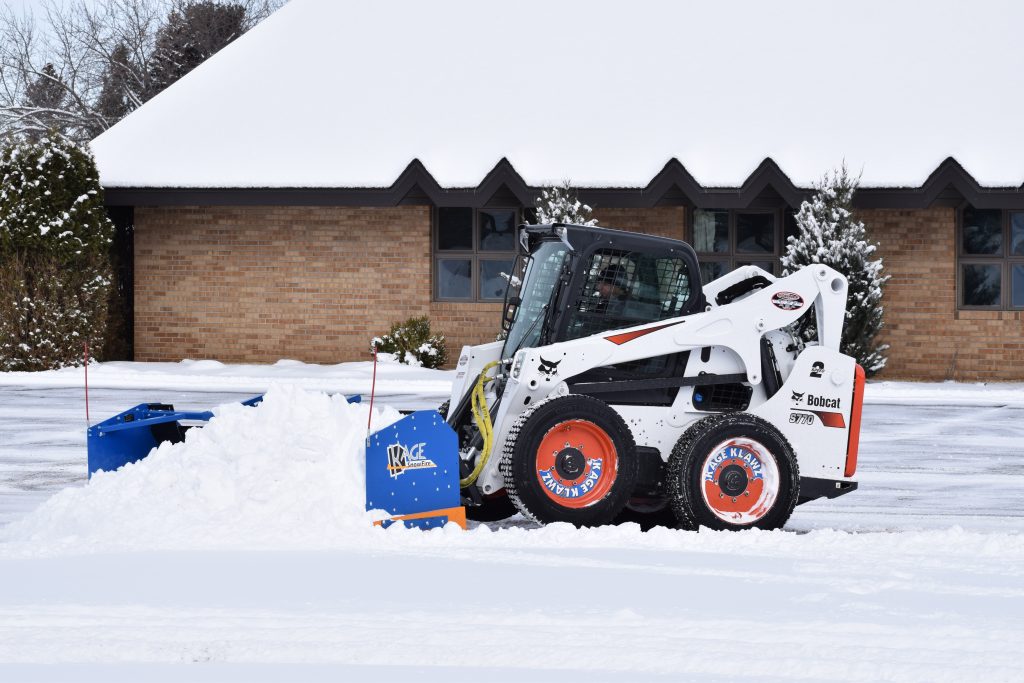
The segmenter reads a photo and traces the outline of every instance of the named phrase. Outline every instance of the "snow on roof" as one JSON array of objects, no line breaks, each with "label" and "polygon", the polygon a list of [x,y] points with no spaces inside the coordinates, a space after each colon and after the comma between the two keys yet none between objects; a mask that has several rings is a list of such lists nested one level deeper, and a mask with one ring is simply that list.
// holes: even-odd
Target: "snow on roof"
[{"label": "snow on roof", "polygon": [[818,0],[710,2],[578,0],[521,0],[513,4],[475,0],[357,2],[346,0],[292,0],[288,5],[93,142],[103,184],[109,187],[389,187],[413,159],[419,159],[442,187],[475,187],[503,156],[529,185],[538,186],[569,179],[578,186],[643,187],[674,157],[704,186],[738,187],[766,156],[772,158],[798,186],[807,186],[844,160],[870,186],[918,186],[950,155],[984,186],[1018,187],[1024,182],[1024,137],[1022,133],[1024,51],[1017,48],[1024,4],[1013,0],[831,3]]}]

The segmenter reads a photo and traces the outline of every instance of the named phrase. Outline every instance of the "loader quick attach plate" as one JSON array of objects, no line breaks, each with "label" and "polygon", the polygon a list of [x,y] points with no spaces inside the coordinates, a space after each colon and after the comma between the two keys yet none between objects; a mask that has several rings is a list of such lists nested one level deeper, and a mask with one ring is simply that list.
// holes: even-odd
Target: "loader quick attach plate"
[{"label": "loader quick attach plate", "polygon": [[401,520],[406,526],[426,529],[442,526],[450,521],[465,527],[465,512],[460,499],[458,442],[456,434],[436,410],[416,411],[368,437],[366,448],[366,510],[386,510],[394,517],[383,522],[382,527]]}]

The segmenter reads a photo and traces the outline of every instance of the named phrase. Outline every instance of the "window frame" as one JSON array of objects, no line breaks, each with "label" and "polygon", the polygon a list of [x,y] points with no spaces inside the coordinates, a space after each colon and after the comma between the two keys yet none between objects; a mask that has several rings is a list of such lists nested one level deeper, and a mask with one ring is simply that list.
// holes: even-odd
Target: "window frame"
[{"label": "window frame", "polygon": [[[785,252],[785,227],[786,213],[794,210],[787,208],[758,208],[730,209],[710,207],[691,207],[687,229],[688,241],[697,253],[699,264],[716,262],[724,264],[727,274],[742,265],[770,261],[773,266],[771,273],[778,278],[781,272],[781,258]],[[765,214],[773,216],[773,237],[775,249],[772,253],[737,252],[738,231],[737,226],[737,217],[741,214]],[[725,212],[728,216],[727,223],[729,252],[697,252],[695,235],[696,211]],[[705,282],[701,273],[702,284]]]},{"label": "window frame", "polygon": [[[956,230],[955,234],[956,248],[956,310],[971,311],[1024,311],[1024,302],[1014,306],[1012,294],[1012,270],[1014,265],[1024,266],[1024,255],[1012,255],[1012,214],[1024,214],[1024,210],[994,209],[1000,211],[1000,222],[1002,245],[1002,254],[991,255],[966,253],[964,249],[964,213],[967,208],[979,209],[968,204],[963,204],[956,210]],[[998,265],[1000,272],[1000,295],[998,303],[985,306],[963,304],[964,291],[963,286],[963,267],[968,265]]]},{"label": "window frame", "polygon": [[[481,274],[480,262],[488,260],[515,260],[521,248],[513,232],[513,251],[480,250],[480,213],[492,211],[512,211],[514,215],[514,230],[522,223],[523,207],[513,206],[492,206],[474,207],[460,206],[446,207],[434,206],[431,213],[431,301],[444,303],[483,304],[501,304],[504,298],[480,298]],[[472,211],[472,250],[440,250],[440,210],[448,208],[459,209],[468,209]],[[471,296],[466,298],[440,297],[439,261],[448,259],[470,261],[470,280]]]}]

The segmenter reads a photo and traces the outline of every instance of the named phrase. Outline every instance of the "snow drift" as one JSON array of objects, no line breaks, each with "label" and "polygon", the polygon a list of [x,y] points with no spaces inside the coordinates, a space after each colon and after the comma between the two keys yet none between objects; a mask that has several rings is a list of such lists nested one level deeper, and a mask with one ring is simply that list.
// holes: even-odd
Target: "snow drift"
[{"label": "snow drift", "polygon": [[[636,524],[580,530],[563,523],[538,529],[524,523],[496,530],[481,524],[465,534],[454,527],[425,533],[393,525],[386,533],[372,526],[374,514],[366,512],[364,445],[369,405],[347,403],[343,395],[330,395],[289,385],[274,385],[255,409],[232,403],[214,409],[215,416],[204,429],[189,430],[184,443],[160,445],[149,457],[112,473],[99,473],[86,486],[64,489],[21,519],[0,530],[0,555],[38,556],[119,551],[181,550],[347,549],[376,552],[463,554],[479,559],[489,553],[512,549],[623,548],[675,553],[748,553],[812,558],[837,552],[896,553],[939,546],[962,558],[1024,556],[1024,534],[978,534],[955,527],[914,534],[858,534],[821,528],[806,534],[749,531],[739,534],[658,529],[642,534]],[[402,417],[396,409],[375,407],[372,430],[380,429]],[[879,519],[852,511],[846,527]],[[890,510],[875,527],[888,528],[898,520]]]},{"label": "snow drift", "polygon": [[[255,409],[232,403],[214,409],[215,416],[205,428],[189,430],[183,443],[163,444],[144,459],[112,473],[97,473],[86,487],[66,489],[5,531],[6,539],[85,549],[95,547],[132,549],[143,548],[312,547],[344,544],[343,539],[369,531],[372,517],[364,511],[364,446],[369,406],[347,403],[344,396],[310,392],[290,386],[274,386]],[[379,429],[402,417],[394,408],[374,409],[373,430]]]}]

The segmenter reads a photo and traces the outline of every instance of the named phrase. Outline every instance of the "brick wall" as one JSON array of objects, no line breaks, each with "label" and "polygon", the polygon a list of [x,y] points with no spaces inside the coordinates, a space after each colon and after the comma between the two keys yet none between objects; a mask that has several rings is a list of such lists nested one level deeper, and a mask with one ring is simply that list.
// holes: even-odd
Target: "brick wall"
[{"label": "brick wall", "polygon": [[[307,207],[138,207],[135,214],[135,344],[137,360],[177,360],[183,358],[211,358],[231,362],[266,362],[284,358],[329,363],[366,358],[369,337],[386,330],[393,321],[429,314],[436,329],[448,337],[451,356],[455,359],[462,345],[492,341],[500,326],[501,305],[430,302],[430,210],[426,206],[387,208]],[[1024,329],[1019,312],[956,311],[955,213],[953,209],[860,211],[872,238],[879,241],[890,279],[885,298],[887,313],[883,339],[893,346],[883,378],[982,380],[1024,380]],[[603,225],[682,239],[687,211],[680,206],[649,209],[596,209],[595,215]]]},{"label": "brick wall", "polygon": [[950,208],[924,210],[861,210],[857,215],[864,220],[871,238],[880,243],[879,254],[884,258],[885,272],[891,275],[883,300],[886,311],[882,340],[892,345],[887,366],[879,378],[976,381],[1024,379],[1024,332],[1019,311],[958,311],[956,304],[956,243],[955,210]]},{"label": "brick wall", "polygon": [[326,363],[366,358],[369,338],[385,330],[391,321],[430,313],[429,208],[401,207],[384,209],[300,207],[174,208],[137,208],[135,214],[135,340],[136,360],[174,360],[182,358],[213,358],[225,361],[273,361],[284,357]]},{"label": "brick wall", "polygon": [[685,239],[684,235],[686,218],[688,212],[686,207],[672,206],[644,209],[596,208],[593,212],[593,217],[598,219],[600,225],[606,227],[632,231],[676,239]]},{"label": "brick wall", "polygon": [[[183,358],[213,358],[228,362],[266,362],[284,358],[327,363],[366,358],[369,338],[386,330],[393,321],[429,314],[434,328],[446,335],[453,360],[463,345],[492,341],[500,328],[501,304],[430,302],[430,208],[423,206],[390,208],[308,207],[137,207],[135,213],[135,344],[137,360],[177,360]],[[604,225],[680,237],[685,211],[675,206],[650,210],[606,209],[597,213]]]}]

